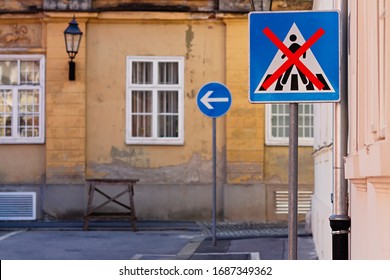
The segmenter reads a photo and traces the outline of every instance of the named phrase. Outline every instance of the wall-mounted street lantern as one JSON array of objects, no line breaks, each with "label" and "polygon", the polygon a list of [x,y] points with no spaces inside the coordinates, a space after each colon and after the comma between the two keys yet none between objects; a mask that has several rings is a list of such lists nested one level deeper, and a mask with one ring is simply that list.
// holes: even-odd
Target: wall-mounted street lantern
[{"label": "wall-mounted street lantern", "polygon": [[70,23],[69,21],[69,26],[65,29],[64,34],[66,49],[67,52],[70,60],[69,63],[69,80],[74,82],[75,78],[75,62],[73,61],[78,51],[83,33],[80,30],[76,21],[75,16],[73,16],[73,18]]},{"label": "wall-mounted street lantern", "polygon": [[252,11],[271,11],[272,8],[272,4],[273,0],[250,0],[251,8]]}]

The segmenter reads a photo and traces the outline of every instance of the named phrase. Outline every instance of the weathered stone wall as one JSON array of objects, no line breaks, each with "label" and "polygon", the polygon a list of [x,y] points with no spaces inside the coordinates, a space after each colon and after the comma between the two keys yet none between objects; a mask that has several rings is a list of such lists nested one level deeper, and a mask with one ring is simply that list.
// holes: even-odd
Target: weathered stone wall
[{"label": "weathered stone wall", "polygon": [[41,10],[43,6],[43,0],[28,0],[24,1],[18,0],[4,0],[0,1],[0,13],[6,11],[12,11],[16,12],[25,11],[34,11]]}]

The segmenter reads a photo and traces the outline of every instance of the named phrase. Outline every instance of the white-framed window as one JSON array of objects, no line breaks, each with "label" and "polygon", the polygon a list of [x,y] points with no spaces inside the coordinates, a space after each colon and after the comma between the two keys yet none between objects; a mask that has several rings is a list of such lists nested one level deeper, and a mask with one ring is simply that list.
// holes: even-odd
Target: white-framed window
[{"label": "white-framed window", "polygon": [[44,65],[45,61],[43,55],[0,55],[0,144],[37,143],[44,143],[44,114],[45,110],[44,105]]},{"label": "white-framed window", "polygon": [[[289,141],[289,104],[266,104],[266,145],[288,145]],[[298,105],[298,141],[299,145],[304,146],[309,146],[313,145],[314,135],[314,113],[313,106],[314,105],[310,104],[303,103]]]},{"label": "white-framed window", "polygon": [[126,125],[126,144],[151,144],[174,145],[182,145],[184,142],[184,57],[128,56],[127,62]]}]

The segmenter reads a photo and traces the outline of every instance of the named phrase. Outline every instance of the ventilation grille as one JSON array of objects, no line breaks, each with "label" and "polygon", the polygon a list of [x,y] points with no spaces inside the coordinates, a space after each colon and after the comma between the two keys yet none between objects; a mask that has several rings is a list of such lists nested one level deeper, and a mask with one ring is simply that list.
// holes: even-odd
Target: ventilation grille
[{"label": "ventilation grille", "polygon": [[0,192],[0,220],[36,220],[36,192]]},{"label": "ventilation grille", "polygon": [[[275,210],[276,214],[288,214],[288,191],[275,191]],[[311,197],[313,193],[312,191],[298,191],[298,214],[305,214],[310,211],[311,207]]]}]

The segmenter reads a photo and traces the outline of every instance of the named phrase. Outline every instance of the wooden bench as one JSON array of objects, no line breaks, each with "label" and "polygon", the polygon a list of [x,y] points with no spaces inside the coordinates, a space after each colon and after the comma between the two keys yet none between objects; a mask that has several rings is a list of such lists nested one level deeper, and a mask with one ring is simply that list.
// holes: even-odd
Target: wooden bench
[{"label": "wooden bench", "polygon": [[[135,232],[137,230],[136,221],[136,215],[134,201],[134,185],[140,180],[136,179],[125,179],[103,178],[94,178],[92,179],[86,179],[86,183],[89,187],[88,194],[88,199],[87,210],[83,222],[83,229],[88,231],[88,224],[91,219],[98,219],[129,218],[133,229]],[[105,206],[110,203],[114,203],[128,210],[123,212],[103,212],[102,209]],[[113,196],[108,194],[101,189],[108,188],[113,185],[118,185],[127,186],[124,190],[117,194]],[[95,191],[107,199],[104,202],[97,206],[92,206],[93,202]],[[118,202],[118,198],[128,193],[129,205],[127,205],[119,201]]]}]

